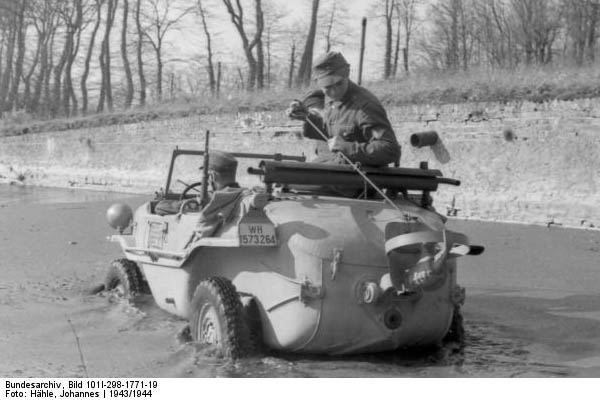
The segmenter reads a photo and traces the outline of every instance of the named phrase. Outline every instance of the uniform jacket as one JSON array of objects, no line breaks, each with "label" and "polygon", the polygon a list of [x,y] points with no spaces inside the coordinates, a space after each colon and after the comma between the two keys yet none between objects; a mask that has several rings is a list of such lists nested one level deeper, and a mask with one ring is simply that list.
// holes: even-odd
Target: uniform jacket
[{"label": "uniform jacket", "polygon": [[[353,162],[357,162],[363,165],[384,166],[398,161],[400,157],[400,147],[390,123],[385,110],[377,98],[369,91],[349,81],[348,90],[341,101],[336,101],[326,98],[322,115],[315,113],[310,114],[311,121],[330,137],[338,136],[343,139],[343,146],[341,151]],[[305,123],[304,130],[304,136],[314,139],[325,140],[309,123]],[[344,163],[342,158],[333,153],[325,156],[320,156],[317,161]]]}]

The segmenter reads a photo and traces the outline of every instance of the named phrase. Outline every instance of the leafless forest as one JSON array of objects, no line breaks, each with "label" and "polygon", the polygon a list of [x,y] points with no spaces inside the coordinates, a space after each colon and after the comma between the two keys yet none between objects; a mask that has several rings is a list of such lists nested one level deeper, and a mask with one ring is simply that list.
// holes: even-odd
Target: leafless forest
[{"label": "leafless forest", "polygon": [[[358,48],[360,40],[360,17],[352,13],[351,3],[340,0],[305,0],[300,12],[292,12],[274,0],[0,0],[0,113],[22,112],[42,118],[65,117],[137,107],[183,96],[192,97],[218,96],[229,93],[304,87],[310,85],[313,57],[329,49],[350,46]],[[370,61],[369,68],[380,79],[401,79],[418,71],[466,71],[483,68],[509,71],[522,66],[588,66],[597,64],[600,10],[600,0],[371,0],[367,14],[371,38],[375,37],[377,62]],[[237,43],[228,44],[237,51],[223,51],[226,26],[231,30]],[[184,56],[172,43],[186,44],[190,50]]]}]

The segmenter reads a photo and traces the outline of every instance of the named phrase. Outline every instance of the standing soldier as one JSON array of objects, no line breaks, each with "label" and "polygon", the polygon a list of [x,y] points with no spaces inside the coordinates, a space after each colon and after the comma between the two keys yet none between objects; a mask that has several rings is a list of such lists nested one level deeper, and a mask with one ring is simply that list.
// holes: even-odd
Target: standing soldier
[{"label": "standing soldier", "polygon": [[313,69],[317,85],[321,88],[322,92],[313,92],[308,100],[324,95],[324,109],[320,112],[298,100],[292,102],[286,112],[290,118],[305,121],[309,119],[312,123],[305,122],[303,133],[307,138],[326,140],[312,125],[313,124],[330,138],[327,142],[329,151],[320,154],[315,161],[328,163],[345,164],[345,159],[338,153],[343,153],[350,161],[368,166],[385,166],[400,161],[400,148],[384,108],[379,101],[372,93],[349,80],[350,67],[341,53],[332,51],[317,59]]}]

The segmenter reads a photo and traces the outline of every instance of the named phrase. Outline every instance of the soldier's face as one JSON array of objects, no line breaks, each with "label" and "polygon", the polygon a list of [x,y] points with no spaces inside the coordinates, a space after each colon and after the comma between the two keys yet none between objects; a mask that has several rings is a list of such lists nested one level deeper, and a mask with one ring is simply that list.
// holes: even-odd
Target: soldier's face
[{"label": "soldier's face", "polygon": [[331,98],[334,101],[340,101],[345,94],[348,88],[348,82],[349,82],[348,78],[344,78],[339,81],[331,85],[325,86],[322,88],[327,97]]}]

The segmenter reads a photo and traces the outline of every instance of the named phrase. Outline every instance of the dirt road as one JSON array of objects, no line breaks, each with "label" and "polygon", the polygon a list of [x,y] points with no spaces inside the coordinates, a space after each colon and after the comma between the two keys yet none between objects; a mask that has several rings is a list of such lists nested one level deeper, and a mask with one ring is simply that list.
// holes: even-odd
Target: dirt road
[{"label": "dirt road", "polygon": [[468,335],[465,349],[459,352],[443,349],[430,353],[372,355],[337,359],[268,354],[254,359],[233,363],[214,357],[208,348],[182,343],[177,336],[187,323],[158,310],[150,297],[143,299],[134,307],[102,295],[88,295],[85,290],[102,280],[108,263],[121,255],[116,245],[105,240],[112,232],[103,218],[107,206],[120,198],[135,207],[146,199],[106,193],[2,186],[0,190],[0,321],[0,377],[133,376],[184,377],[240,376],[297,377],[401,377],[424,376],[458,377],[473,376],[501,377],[518,376],[600,376],[600,294],[597,289],[600,278],[600,232],[530,226],[458,221],[450,221],[450,228],[468,233],[472,241],[486,245],[485,255],[460,260],[459,280],[467,290],[467,300],[464,308]]}]

